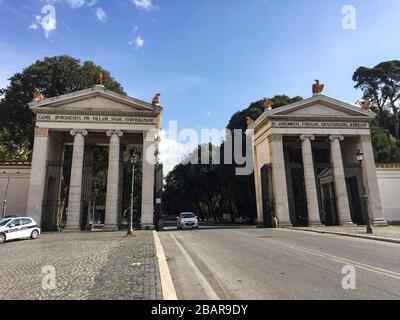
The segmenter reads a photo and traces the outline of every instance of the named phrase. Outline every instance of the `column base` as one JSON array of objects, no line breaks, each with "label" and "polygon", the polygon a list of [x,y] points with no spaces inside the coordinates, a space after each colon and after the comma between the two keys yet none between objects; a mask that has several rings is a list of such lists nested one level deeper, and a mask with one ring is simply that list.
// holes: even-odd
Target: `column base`
[{"label": "column base", "polygon": [[288,228],[293,227],[292,223],[288,222],[279,222],[279,228]]},{"label": "column base", "polygon": [[68,226],[64,228],[63,231],[63,232],[70,233],[74,233],[81,232],[81,230],[80,226]]},{"label": "column base", "polygon": [[141,229],[144,230],[154,230],[155,228],[154,224],[142,223],[141,225]]},{"label": "column base", "polygon": [[113,225],[109,224],[111,225],[104,225],[103,229],[102,230],[102,231],[109,232],[114,232],[119,230],[118,225]]},{"label": "column base", "polygon": [[388,227],[388,225],[387,221],[383,218],[377,218],[379,219],[374,219],[373,224],[374,227]]},{"label": "column base", "polygon": [[356,225],[351,221],[349,222],[344,222],[339,224],[339,226],[346,227],[353,227]]},{"label": "column base", "polygon": [[310,221],[309,223],[309,227],[320,227],[325,226],[319,221]]}]

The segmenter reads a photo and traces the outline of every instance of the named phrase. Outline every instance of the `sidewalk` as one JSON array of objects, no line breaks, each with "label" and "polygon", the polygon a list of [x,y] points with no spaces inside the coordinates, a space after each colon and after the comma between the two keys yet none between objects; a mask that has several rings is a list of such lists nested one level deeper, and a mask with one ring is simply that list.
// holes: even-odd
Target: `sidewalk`
[{"label": "sidewalk", "polygon": [[370,235],[366,233],[366,226],[335,226],[331,227],[323,226],[317,226],[315,227],[310,227],[288,228],[294,230],[298,230],[312,232],[339,235],[353,237],[382,241],[396,243],[400,243],[400,226],[378,227],[373,228],[374,234]]},{"label": "sidewalk", "polygon": [[[37,241],[11,241],[1,246],[2,264],[2,271],[0,275],[0,299],[24,300],[163,300],[161,281],[153,233],[149,231],[135,231],[135,237],[127,237],[125,232],[104,232],[60,233],[42,234]],[[51,267],[54,287],[48,288],[43,287],[43,279],[50,276],[42,270]]]}]

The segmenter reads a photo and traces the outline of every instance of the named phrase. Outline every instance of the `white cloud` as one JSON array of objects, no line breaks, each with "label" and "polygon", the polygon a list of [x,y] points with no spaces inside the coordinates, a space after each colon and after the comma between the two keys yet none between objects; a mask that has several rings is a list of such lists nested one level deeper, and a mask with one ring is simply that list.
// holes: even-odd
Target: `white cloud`
[{"label": "white cloud", "polygon": [[152,0],[133,0],[133,2],[135,5],[139,10],[150,11],[154,9],[155,9],[155,7],[152,2]]},{"label": "white cloud", "polygon": [[103,22],[104,23],[107,19],[108,17],[106,12],[101,8],[97,8],[96,11],[96,15],[99,21]]},{"label": "white cloud", "polygon": [[79,8],[85,5],[85,0],[67,0],[69,4],[70,4],[73,9]]},{"label": "white cloud", "polygon": [[129,41],[129,45],[133,45],[138,49],[142,48],[144,45],[144,39],[141,37],[140,36],[136,37],[133,41]]},{"label": "white cloud", "polygon": [[91,7],[95,6],[98,2],[97,0],[89,0],[87,4],[87,6]]}]

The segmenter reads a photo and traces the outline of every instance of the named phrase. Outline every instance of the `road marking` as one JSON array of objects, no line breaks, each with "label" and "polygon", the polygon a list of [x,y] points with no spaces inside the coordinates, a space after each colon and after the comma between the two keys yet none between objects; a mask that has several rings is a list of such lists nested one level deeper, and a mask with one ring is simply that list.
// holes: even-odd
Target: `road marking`
[{"label": "road marking", "polygon": [[[373,266],[359,262],[349,259],[337,256],[306,248],[290,244],[268,238],[269,239],[263,239],[269,242],[289,248],[293,250],[299,251],[305,253],[324,258],[329,259],[336,262],[343,263],[347,265],[353,265],[361,269],[380,274],[400,281],[400,273],[393,271]],[[243,232],[237,231],[236,232],[255,238],[254,237]]]},{"label": "road marking", "polygon": [[182,253],[184,258],[193,271],[200,282],[201,285],[210,300],[220,300],[219,296],[217,294],[212,287],[208,281],[191,258],[187,252],[183,247],[181,244],[171,232],[170,235],[173,240],[174,240],[177,246],[180,250]]},{"label": "road marking", "polygon": [[172,279],[166,258],[160,239],[157,232],[153,230],[154,239],[156,248],[157,256],[159,267],[163,296],[164,300],[178,300],[174,285]]}]

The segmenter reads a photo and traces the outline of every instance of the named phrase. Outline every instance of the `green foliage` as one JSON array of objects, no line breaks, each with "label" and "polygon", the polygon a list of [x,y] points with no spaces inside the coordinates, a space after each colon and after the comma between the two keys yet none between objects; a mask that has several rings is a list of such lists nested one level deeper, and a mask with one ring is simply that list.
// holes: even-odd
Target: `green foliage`
[{"label": "green foliage", "polygon": [[[191,211],[195,212],[200,218],[213,218],[218,221],[222,216],[222,207],[221,203],[223,195],[221,192],[222,182],[218,177],[220,165],[212,164],[212,156],[218,156],[219,147],[208,145],[200,146],[191,153],[184,162],[189,164],[180,164],[176,166],[172,172],[170,172],[166,179],[166,185],[164,193],[164,197],[165,205],[164,210],[169,214],[179,214],[180,212]],[[200,162],[202,149],[208,151],[209,159],[209,164],[195,164]],[[188,162],[191,158],[191,163]]]},{"label": "green foliage", "polygon": [[0,127],[4,129],[0,134],[0,144],[9,151],[12,157],[17,157],[17,148],[25,148],[28,155],[32,147],[34,128],[34,115],[29,109],[28,104],[33,100],[34,94],[34,90],[37,86],[46,97],[53,97],[92,87],[94,82],[93,79],[96,73],[103,72],[108,80],[106,84],[106,88],[125,95],[122,86],[112,78],[109,72],[106,71],[88,60],[81,65],[80,60],[67,56],[57,56],[55,57],[49,57],[37,61],[20,72],[13,75],[10,79],[10,83],[8,87],[0,90],[0,96],[4,96],[0,101]]},{"label": "green foliage", "polygon": [[[241,111],[236,112],[231,118],[229,122],[227,127],[229,130],[240,129],[244,132],[247,128],[246,117],[250,117],[255,120],[264,112],[263,99],[255,102],[251,103],[249,107]],[[271,100],[273,104],[272,108],[276,108],[284,106],[302,100],[299,96],[291,98],[285,95],[276,95]]]},{"label": "green foliage", "polygon": [[353,79],[356,83],[355,88],[363,90],[363,98],[368,99],[372,101],[374,110],[378,113],[378,117],[379,125],[385,130],[387,130],[400,141],[400,115],[399,111],[400,105],[400,60],[395,60],[383,62],[372,68],[362,67],[358,68],[354,74]]},{"label": "green foliage", "polygon": [[[166,184],[164,196],[164,211],[170,214],[178,214],[185,211],[193,211],[201,218],[210,218],[220,222],[224,213],[228,213],[235,217],[249,217],[254,219],[256,215],[256,205],[254,179],[254,175],[240,176],[236,175],[236,164],[206,165],[186,164],[188,165],[180,164],[166,177]],[[250,116],[254,119],[258,118],[264,111],[263,101],[261,100],[253,103],[247,108],[234,114],[230,120],[227,128],[230,130],[241,129],[243,133],[243,145],[245,145],[245,136],[244,132],[247,128],[246,121],[246,117]],[[303,98],[299,97],[290,98],[284,95],[272,97],[273,107],[275,108],[299,101]],[[221,163],[223,163],[225,148],[225,143],[220,146],[222,147],[208,146],[210,152],[219,150],[221,159]],[[199,152],[202,148],[200,145],[188,158],[194,158],[199,157]]]},{"label": "green foliage", "polygon": [[381,128],[375,123],[371,127],[372,142],[373,144],[375,160],[378,163],[400,163],[400,145],[398,141],[390,134],[386,131]]}]

